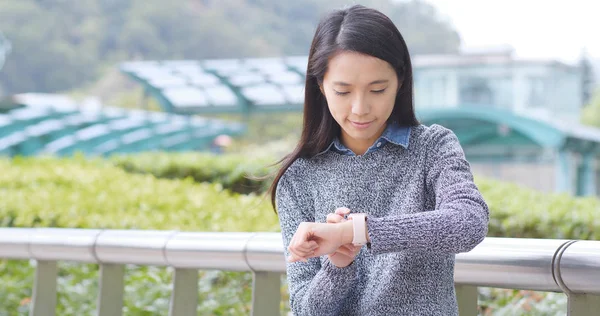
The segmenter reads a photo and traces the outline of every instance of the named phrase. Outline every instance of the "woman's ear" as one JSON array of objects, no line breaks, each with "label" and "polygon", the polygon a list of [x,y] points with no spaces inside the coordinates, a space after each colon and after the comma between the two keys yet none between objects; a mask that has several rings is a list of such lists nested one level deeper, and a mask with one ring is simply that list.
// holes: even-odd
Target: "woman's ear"
[{"label": "woman's ear", "polygon": [[320,90],[323,95],[325,95],[324,90],[322,84],[320,84],[318,85]]}]

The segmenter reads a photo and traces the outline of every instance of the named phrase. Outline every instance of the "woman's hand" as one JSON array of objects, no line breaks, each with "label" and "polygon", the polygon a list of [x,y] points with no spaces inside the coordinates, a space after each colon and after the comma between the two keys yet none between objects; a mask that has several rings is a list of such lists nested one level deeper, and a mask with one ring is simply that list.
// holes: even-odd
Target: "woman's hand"
[{"label": "woman's hand", "polygon": [[[355,246],[351,243],[340,246],[334,253],[328,255],[329,261],[336,266],[340,268],[346,267],[352,263],[362,247]],[[332,213],[327,216],[327,223],[341,223],[346,221],[345,216],[351,211],[347,208],[339,208],[335,210],[335,213]]]},{"label": "woman's hand", "polygon": [[350,220],[342,223],[324,223],[302,222],[299,226],[296,232],[292,238],[288,247],[290,254],[288,258],[288,262],[304,261],[306,262],[308,258],[317,257],[334,253],[339,248],[343,245],[351,243],[353,239],[353,228]]}]

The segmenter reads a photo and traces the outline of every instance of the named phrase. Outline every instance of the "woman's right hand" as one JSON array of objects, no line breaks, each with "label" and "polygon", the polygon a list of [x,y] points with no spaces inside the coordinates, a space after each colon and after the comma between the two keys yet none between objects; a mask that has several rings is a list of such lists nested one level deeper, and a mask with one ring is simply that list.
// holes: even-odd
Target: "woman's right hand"
[{"label": "woman's right hand", "polygon": [[[353,262],[355,257],[359,252],[361,248],[352,244],[346,244],[341,246],[333,253],[328,255],[328,258],[331,263],[340,268],[345,267],[349,265]],[[340,223],[346,221],[345,216],[351,212],[348,208],[339,208],[335,210],[335,213],[330,213],[327,217],[327,223]]]}]

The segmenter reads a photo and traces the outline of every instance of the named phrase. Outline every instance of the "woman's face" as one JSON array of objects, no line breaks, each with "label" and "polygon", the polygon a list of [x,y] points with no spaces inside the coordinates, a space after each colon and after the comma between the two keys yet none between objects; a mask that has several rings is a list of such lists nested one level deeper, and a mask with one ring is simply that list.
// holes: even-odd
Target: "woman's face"
[{"label": "woman's face", "polygon": [[354,52],[341,52],[330,59],[321,89],[325,96],[332,116],[341,127],[341,142],[357,154],[363,154],[376,140],[383,133],[388,119],[394,107],[396,95],[399,87],[396,72],[390,64],[378,58]]}]

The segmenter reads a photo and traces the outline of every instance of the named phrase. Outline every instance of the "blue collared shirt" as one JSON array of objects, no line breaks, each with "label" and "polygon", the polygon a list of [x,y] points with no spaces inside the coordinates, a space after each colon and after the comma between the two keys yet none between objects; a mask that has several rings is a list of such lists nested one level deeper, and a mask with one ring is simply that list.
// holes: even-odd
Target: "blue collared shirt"
[{"label": "blue collared shirt", "polygon": [[[385,144],[390,143],[401,146],[408,149],[411,127],[403,127],[395,123],[391,123],[386,126],[386,128],[382,134],[373,145],[368,148],[365,154],[375,151],[383,147]],[[357,155],[351,150],[342,144],[337,136],[328,147],[318,155],[322,154],[330,150],[332,150],[341,154],[351,156]]]}]

